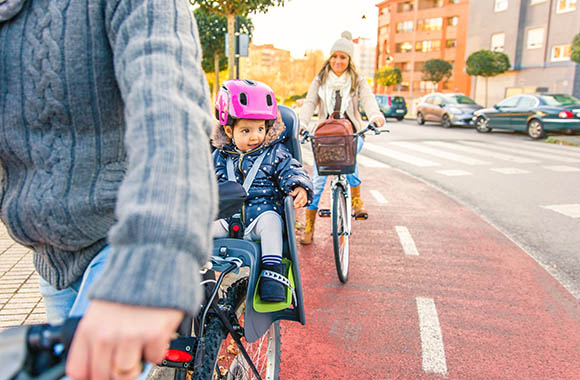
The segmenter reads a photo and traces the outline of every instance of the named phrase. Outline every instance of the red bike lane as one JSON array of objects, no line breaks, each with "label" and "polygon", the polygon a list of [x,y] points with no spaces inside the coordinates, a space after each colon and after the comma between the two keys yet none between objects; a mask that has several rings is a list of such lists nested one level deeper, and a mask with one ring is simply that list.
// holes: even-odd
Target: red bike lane
[{"label": "red bike lane", "polygon": [[[518,246],[471,211],[429,185],[395,170],[362,168],[364,201],[369,211],[369,220],[353,222],[353,235],[350,241],[350,277],[347,284],[340,284],[334,266],[329,218],[317,218],[314,244],[300,247],[300,260],[306,311],[306,326],[283,321],[281,380],[332,379],[580,379],[580,303]],[[419,255],[406,255],[396,228],[407,228]],[[377,190],[389,201],[381,204],[369,191]]]}]

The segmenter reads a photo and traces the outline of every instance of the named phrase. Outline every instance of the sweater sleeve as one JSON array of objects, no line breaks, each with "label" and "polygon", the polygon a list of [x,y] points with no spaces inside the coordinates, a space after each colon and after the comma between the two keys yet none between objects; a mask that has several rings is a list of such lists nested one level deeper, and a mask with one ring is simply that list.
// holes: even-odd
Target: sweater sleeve
[{"label": "sweater sleeve", "polygon": [[101,277],[90,293],[91,298],[127,304],[181,309],[194,316],[200,304],[199,267],[208,260],[212,245],[210,226],[217,211],[217,191],[214,171],[209,149],[209,135],[213,124],[210,113],[209,90],[200,64],[201,54],[195,21],[184,0],[110,0],[105,13],[110,44],[113,51],[116,79],[124,101],[126,126],[125,143],[128,156],[128,170],[118,193],[116,209],[117,222],[110,231],[108,238],[113,252]]},{"label": "sweater sleeve", "polygon": [[312,82],[307,94],[306,98],[301,108],[300,113],[300,125],[307,129],[311,119],[314,113],[315,108],[319,105],[319,100],[318,91],[320,83],[317,76]]},{"label": "sweater sleeve", "polygon": [[361,77],[359,80],[359,84],[360,100],[370,122],[380,118],[385,119],[379,107],[375,97],[365,77]]}]

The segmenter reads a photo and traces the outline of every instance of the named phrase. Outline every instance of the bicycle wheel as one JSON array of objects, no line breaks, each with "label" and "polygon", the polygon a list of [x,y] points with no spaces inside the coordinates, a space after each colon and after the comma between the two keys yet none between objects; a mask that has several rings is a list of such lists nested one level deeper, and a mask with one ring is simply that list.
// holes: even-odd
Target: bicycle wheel
[{"label": "bicycle wheel", "polygon": [[[232,338],[228,336],[228,331],[216,316],[212,316],[207,324],[206,331],[205,354],[203,364],[199,370],[192,374],[191,380],[251,380],[256,378],[250,366],[246,361]],[[254,342],[249,343],[242,338],[243,344],[263,380],[279,380],[281,336],[279,322],[275,322],[264,335]],[[226,292],[225,303],[235,311],[239,324],[243,329],[244,321],[245,302],[248,284],[248,279],[244,278],[234,283]]]},{"label": "bicycle wheel", "polygon": [[348,279],[349,265],[349,240],[348,219],[350,216],[347,212],[347,199],[343,187],[339,185],[333,191],[332,220],[332,231],[334,251],[334,255],[337,272],[339,279],[342,283],[346,283]]}]

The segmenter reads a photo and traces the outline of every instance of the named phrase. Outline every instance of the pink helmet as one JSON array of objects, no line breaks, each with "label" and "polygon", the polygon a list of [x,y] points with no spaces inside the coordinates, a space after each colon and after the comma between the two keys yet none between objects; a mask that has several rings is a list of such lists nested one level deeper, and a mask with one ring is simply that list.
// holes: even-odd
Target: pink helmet
[{"label": "pink helmet", "polygon": [[276,120],[278,112],[275,96],[271,88],[265,84],[257,81],[243,80],[226,80],[218,92],[215,104],[215,111],[216,117],[221,125],[226,125],[233,126],[235,119],[246,119],[269,120],[267,124],[269,127]]}]

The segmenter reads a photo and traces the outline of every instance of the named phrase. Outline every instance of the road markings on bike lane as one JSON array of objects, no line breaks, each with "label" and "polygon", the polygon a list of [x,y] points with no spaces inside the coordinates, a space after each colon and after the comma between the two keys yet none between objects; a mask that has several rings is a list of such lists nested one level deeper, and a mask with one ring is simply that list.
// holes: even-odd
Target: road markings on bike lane
[{"label": "road markings on bike lane", "polygon": [[442,335],[436,308],[435,304],[433,299],[427,298],[417,297],[416,300],[418,312],[419,320],[422,349],[422,366],[424,371],[430,373],[447,374],[447,367]]},{"label": "road markings on bike lane", "polygon": [[370,190],[370,192],[377,201],[381,204],[387,204],[388,202],[388,201],[379,191],[375,190]]},{"label": "road markings on bike lane", "polygon": [[401,244],[406,255],[411,256],[418,256],[419,254],[413,239],[409,231],[406,227],[402,226],[396,226],[395,228],[400,240]]}]

